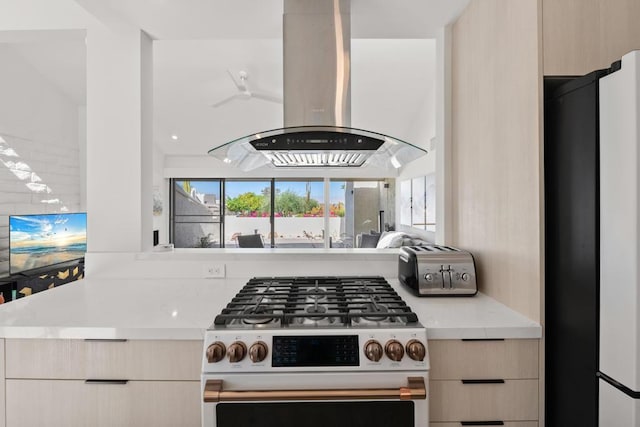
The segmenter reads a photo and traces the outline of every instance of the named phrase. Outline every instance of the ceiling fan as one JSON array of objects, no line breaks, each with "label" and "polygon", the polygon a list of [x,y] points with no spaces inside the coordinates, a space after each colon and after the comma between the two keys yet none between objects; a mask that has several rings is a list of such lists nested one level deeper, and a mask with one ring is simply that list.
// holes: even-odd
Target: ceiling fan
[{"label": "ceiling fan", "polygon": [[235,85],[239,92],[211,105],[212,108],[217,108],[225,104],[238,99],[245,100],[249,100],[253,98],[260,99],[267,101],[281,104],[283,101],[281,97],[260,91],[252,91],[249,87],[248,82],[249,76],[246,71],[239,71],[239,79],[236,79],[232,73],[227,68],[227,72]]}]

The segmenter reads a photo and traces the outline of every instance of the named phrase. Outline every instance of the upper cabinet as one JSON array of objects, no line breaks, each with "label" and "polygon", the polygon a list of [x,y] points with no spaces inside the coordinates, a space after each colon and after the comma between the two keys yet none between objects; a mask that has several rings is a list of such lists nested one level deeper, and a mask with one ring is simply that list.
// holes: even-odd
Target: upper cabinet
[{"label": "upper cabinet", "polygon": [[640,26],[638,22],[640,15],[640,2],[635,0],[542,0],[544,69],[544,75],[582,75],[597,69],[608,68],[612,62],[618,60],[627,52],[640,48]]}]

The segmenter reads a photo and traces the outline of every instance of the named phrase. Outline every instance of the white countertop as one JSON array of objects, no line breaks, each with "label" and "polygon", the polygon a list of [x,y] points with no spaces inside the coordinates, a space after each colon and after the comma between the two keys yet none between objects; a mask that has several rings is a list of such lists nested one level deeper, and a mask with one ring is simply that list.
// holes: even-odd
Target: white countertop
[{"label": "white countertop", "polygon": [[[211,325],[215,317],[247,281],[242,279],[175,279],[85,279],[14,301],[0,306],[0,338],[155,339],[175,339],[196,340],[203,339],[205,329]],[[387,279],[417,315],[421,323],[426,326],[429,339],[527,338],[540,338],[541,326],[482,293],[472,297],[442,298],[418,298],[411,294],[395,279]]]}]

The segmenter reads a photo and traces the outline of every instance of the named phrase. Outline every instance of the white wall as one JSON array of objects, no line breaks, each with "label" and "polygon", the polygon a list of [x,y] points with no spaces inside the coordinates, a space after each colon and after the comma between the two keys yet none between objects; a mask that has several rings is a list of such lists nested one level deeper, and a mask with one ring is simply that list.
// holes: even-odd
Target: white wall
[{"label": "white wall", "polygon": [[[421,131],[424,138],[429,138],[429,142],[425,147],[430,152],[426,157],[410,164],[402,170],[396,181],[396,194],[399,198],[401,182],[405,180],[435,172],[436,176],[436,232],[427,232],[404,226],[398,226],[399,230],[415,233],[438,244],[447,244],[451,237],[451,222],[445,213],[450,211],[451,199],[451,174],[450,170],[451,154],[451,45],[452,41],[451,32],[451,26],[439,29],[431,54],[435,56],[434,65],[432,73],[425,77],[432,79],[435,96],[434,104],[425,103],[416,118],[414,130],[419,136]],[[400,203],[396,203],[396,217],[400,219]],[[426,126],[419,127],[421,120],[425,120]]]},{"label": "white wall", "polygon": [[88,28],[87,37],[87,153],[87,198],[88,252],[136,252],[152,248],[153,217],[152,184],[153,151],[151,142],[152,92],[151,45],[150,37],[136,27],[122,26]]},{"label": "white wall", "polygon": [[153,151],[153,185],[154,199],[157,199],[162,208],[161,213],[154,212],[153,221],[153,229],[159,231],[159,243],[168,243],[169,239],[168,229],[169,219],[170,200],[169,199],[169,180],[164,178],[162,174],[164,167],[164,155],[159,149],[155,148]]},{"label": "white wall", "polygon": [[[148,74],[150,39],[143,33],[105,11],[102,3],[70,0],[4,0],[0,17],[0,31],[70,29],[87,29],[87,180],[86,191],[89,228],[89,250],[97,255],[104,254],[106,260],[112,253],[135,253],[146,250],[151,241],[151,230],[163,219],[152,217],[152,194],[154,182],[158,182],[158,177],[154,176],[149,163],[152,153],[149,143],[149,125],[150,101],[148,86],[151,81]],[[166,178],[173,176],[188,177],[230,176],[225,171],[212,169],[212,159],[186,157],[166,160],[159,187],[166,188]],[[375,171],[361,172],[357,175],[380,178]],[[165,211],[168,207],[168,198],[164,198]],[[335,175],[324,172],[319,177]],[[422,106],[415,106],[414,110],[418,113]],[[93,18],[92,13],[96,14],[100,19]],[[395,110],[388,106],[390,114]]]},{"label": "white wall", "polygon": [[[59,212],[64,209],[70,212],[79,212],[84,203],[81,197],[80,185],[83,160],[80,159],[78,106],[17,53],[13,43],[0,43],[0,119],[0,184],[0,276],[8,273],[8,215]],[[27,166],[15,166],[18,161],[27,165],[32,174],[21,179],[10,170],[17,168],[26,170]],[[27,183],[44,184],[44,191],[35,191],[27,187]],[[56,199],[61,203],[45,203]],[[13,148],[15,155],[8,151]]]}]

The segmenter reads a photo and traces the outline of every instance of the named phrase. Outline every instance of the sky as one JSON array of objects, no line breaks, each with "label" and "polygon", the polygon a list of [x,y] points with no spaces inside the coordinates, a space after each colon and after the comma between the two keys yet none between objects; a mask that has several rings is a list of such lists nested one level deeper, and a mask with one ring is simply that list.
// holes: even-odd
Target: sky
[{"label": "sky", "polygon": [[35,215],[10,216],[10,236],[12,242],[28,240],[47,240],[57,238],[81,235],[86,233],[86,214],[82,213],[76,214],[57,214]]},{"label": "sky", "polygon": [[[253,192],[260,195],[262,189],[270,185],[270,180],[258,181],[236,181],[226,180],[226,196],[232,198],[247,192]],[[280,181],[276,180],[276,188],[282,191],[290,190],[301,196],[306,194],[306,181]],[[219,195],[219,181],[192,181],[191,186],[196,188],[199,193]],[[333,181],[330,184],[331,203],[344,202],[344,189],[342,189],[343,182]],[[324,200],[324,185],[323,181],[312,181],[311,188],[311,198],[321,202]]]}]

